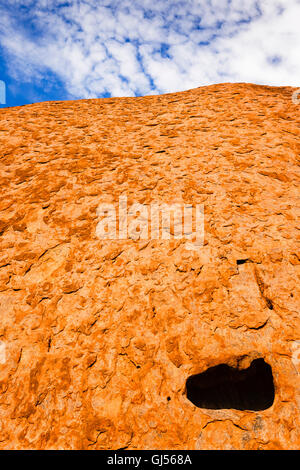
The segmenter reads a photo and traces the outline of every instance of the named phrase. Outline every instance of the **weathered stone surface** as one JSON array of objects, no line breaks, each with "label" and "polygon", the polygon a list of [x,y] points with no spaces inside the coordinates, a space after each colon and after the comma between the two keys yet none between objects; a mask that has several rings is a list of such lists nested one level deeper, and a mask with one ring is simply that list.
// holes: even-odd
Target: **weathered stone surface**
[{"label": "weathered stone surface", "polygon": [[[1,161],[0,274],[0,386],[0,448],[5,449],[119,449],[285,449],[300,448],[300,386],[299,268],[299,245],[296,204],[299,193],[299,105],[293,104],[291,97],[293,89],[237,84],[222,84],[164,96],[43,103],[0,110]],[[128,203],[174,202],[203,203],[205,208],[205,245],[200,251],[188,251],[183,240],[98,240],[95,232],[98,221],[96,209],[103,201],[117,203],[120,194],[128,195]],[[186,397],[187,377],[222,363],[245,369],[257,358],[263,358],[272,368],[276,398],[270,408],[258,411],[196,408]]]}]

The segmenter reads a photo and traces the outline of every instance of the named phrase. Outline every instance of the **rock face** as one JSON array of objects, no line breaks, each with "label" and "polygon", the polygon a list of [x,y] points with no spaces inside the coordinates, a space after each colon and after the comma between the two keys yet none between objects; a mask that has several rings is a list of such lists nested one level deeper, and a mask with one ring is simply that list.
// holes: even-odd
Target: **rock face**
[{"label": "rock face", "polygon": [[[300,415],[299,245],[296,204],[299,193],[299,173],[298,169],[300,106],[292,102],[293,89],[240,84],[221,84],[179,93],[156,96],[43,103],[1,110],[0,211],[0,391],[0,448],[8,449],[300,449]],[[95,234],[99,218],[98,206],[103,203],[118,204],[119,197],[126,195],[128,204],[141,203],[147,207],[158,201],[165,203],[203,204],[205,219],[204,246],[188,251],[185,239],[101,239]]]}]

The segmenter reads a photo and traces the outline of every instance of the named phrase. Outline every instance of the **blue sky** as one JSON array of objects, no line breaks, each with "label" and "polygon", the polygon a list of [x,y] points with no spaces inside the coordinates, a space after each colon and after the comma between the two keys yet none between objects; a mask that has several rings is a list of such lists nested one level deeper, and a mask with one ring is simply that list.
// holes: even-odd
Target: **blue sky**
[{"label": "blue sky", "polygon": [[300,27],[300,0],[83,0],[0,0],[0,78],[6,85],[6,107],[42,101],[75,99],[114,96],[137,96],[179,91],[219,82],[247,82],[279,86],[283,85],[300,86]]}]

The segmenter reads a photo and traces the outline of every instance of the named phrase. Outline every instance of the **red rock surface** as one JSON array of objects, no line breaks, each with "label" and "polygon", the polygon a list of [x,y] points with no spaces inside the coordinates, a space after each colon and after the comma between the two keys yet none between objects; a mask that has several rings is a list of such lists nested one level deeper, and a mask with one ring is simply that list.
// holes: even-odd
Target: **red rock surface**
[{"label": "red rock surface", "polygon": [[[174,94],[136,98],[122,98],[43,103],[0,110],[1,161],[0,244],[0,387],[0,448],[6,449],[300,449],[300,429],[299,302],[299,245],[296,204],[299,193],[299,141],[300,105],[292,104],[292,89],[239,84],[222,84]],[[158,200],[168,203],[178,200],[191,204],[203,203],[205,210],[205,244],[200,251],[187,251],[183,240],[101,240],[96,237],[97,206],[104,201],[116,203],[121,194],[128,196],[128,201],[149,204]],[[256,358],[263,358],[272,368],[276,398],[270,408],[258,411],[197,408],[186,397],[186,378],[219,364],[227,364],[243,370]],[[238,266],[237,260],[248,260]]]}]

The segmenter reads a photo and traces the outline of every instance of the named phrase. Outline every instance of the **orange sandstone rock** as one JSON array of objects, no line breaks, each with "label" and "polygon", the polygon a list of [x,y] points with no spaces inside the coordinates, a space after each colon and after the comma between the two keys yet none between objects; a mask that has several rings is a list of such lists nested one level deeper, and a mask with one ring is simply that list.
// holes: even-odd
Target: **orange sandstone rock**
[{"label": "orange sandstone rock", "polygon": [[[292,88],[259,86],[246,84],[221,84],[174,94],[133,98],[121,98],[42,103],[0,110],[1,151],[0,170],[0,341],[0,448],[8,449],[300,449],[300,419],[299,233],[297,203],[299,192],[299,140],[300,106],[292,102]],[[102,202],[117,204],[121,195],[127,195],[129,205],[135,202],[147,205],[158,201],[166,203],[203,204],[205,216],[204,247],[188,251],[184,239],[159,240],[145,239],[104,240],[97,237],[97,208]],[[261,397],[269,393],[264,369],[260,376],[252,373],[254,363],[271,367],[274,392],[262,405]],[[193,391],[187,394],[187,380],[208,370],[207,376],[201,375]],[[189,398],[199,394],[197,407]]]}]

